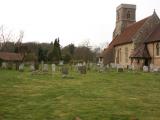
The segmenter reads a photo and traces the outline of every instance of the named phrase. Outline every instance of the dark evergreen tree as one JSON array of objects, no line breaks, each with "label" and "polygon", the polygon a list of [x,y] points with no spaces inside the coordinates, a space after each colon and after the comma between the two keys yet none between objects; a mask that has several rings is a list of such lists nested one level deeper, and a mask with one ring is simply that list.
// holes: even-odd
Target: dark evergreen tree
[{"label": "dark evergreen tree", "polygon": [[53,45],[52,49],[49,51],[48,55],[48,59],[50,62],[54,62],[58,63],[62,58],[61,55],[61,51],[59,42],[59,38],[56,38]]}]

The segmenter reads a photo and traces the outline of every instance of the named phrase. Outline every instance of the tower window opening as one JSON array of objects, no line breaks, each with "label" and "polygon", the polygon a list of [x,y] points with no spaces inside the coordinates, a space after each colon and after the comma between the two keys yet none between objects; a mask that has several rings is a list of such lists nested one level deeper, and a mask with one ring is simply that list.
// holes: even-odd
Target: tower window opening
[{"label": "tower window opening", "polygon": [[129,10],[127,13],[127,19],[129,19],[131,17],[130,12]]}]

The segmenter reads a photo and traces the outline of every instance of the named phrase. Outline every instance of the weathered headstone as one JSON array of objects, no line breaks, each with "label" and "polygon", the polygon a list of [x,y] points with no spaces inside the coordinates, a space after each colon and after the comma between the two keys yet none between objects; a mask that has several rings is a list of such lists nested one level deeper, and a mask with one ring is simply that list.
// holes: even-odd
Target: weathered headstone
[{"label": "weathered headstone", "polygon": [[114,63],[110,63],[111,68],[116,68],[116,64]]},{"label": "weathered headstone", "polygon": [[86,74],[86,66],[79,66],[78,69],[81,74]]},{"label": "weathered headstone", "polygon": [[[11,69],[9,70],[13,69],[13,63],[9,63],[11,62],[7,63],[7,69]],[[18,68],[17,70],[19,70],[19,65]]]},{"label": "weathered headstone", "polygon": [[30,66],[30,71],[35,71],[35,67],[32,63]]},{"label": "weathered headstone", "polygon": [[128,69],[131,70],[132,70],[132,65],[128,65]]},{"label": "weathered headstone", "polygon": [[24,64],[23,63],[19,65],[19,71],[23,72],[24,70]]},{"label": "weathered headstone", "polygon": [[148,66],[143,66],[143,70],[144,72],[148,72],[149,70]]},{"label": "weathered headstone", "polygon": [[109,64],[108,65],[107,63],[106,68],[109,69]]},{"label": "weathered headstone", "polygon": [[119,64],[117,64],[117,72],[123,72],[124,70],[124,66]]},{"label": "weathered headstone", "polygon": [[2,69],[7,69],[7,63],[6,62],[2,62],[2,67],[1,65]]},{"label": "weathered headstone", "polygon": [[62,59],[60,62],[59,60],[59,64],[61,67],[64,63],[64,61]]},{"label": "weathered headstone", "polygon": [[51,65],[52,69],[52,72],[55,72],[56,70],[56,65],[54,64]]},{"label": "weathered headstone", "polygon": [[149,67],[150,72],[154,72],[154,70],[155,66],[152,64],[150,64]]},{"label": "weathered headstone", "polygon": [[99,66],[99,72],[104,72],[105,71],[105,67],[103,63],[102,62]]},{"label": "weathered headstone", "polygon": [[43,72],[48,72],[48,64],[44,64],[43,67]]},{"label": "weathered headstone", "polygon": [[82,62],[84,63],[81,65],[86,66],[86,62]]},{"label": "weathered headstone", "polygon": [[66,77],[69,73],[68,68],[64,66],[61,68],[62,77]]}]

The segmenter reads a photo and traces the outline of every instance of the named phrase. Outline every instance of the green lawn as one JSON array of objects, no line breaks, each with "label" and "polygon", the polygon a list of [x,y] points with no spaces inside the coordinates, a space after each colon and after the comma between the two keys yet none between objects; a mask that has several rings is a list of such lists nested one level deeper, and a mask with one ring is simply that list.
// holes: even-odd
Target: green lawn
[{"label": "green lawn", "polygon": [[160,74],[156,73],[128,72],[118,73],[114,71],[110,71],[102,73],[94,72],[89,72],[85,75],[80,75],[76,72],[72,72],[68,78],[62,78],[60,73],[58,72],[53,75],[31,75],[31,73],[26,71],[25,72],[21,72],[10,70],[0,70],[0,120],[73,120],[77,116],[83,120],[130,120],[130,118],[135,117],[139,120],[160,120]]}]

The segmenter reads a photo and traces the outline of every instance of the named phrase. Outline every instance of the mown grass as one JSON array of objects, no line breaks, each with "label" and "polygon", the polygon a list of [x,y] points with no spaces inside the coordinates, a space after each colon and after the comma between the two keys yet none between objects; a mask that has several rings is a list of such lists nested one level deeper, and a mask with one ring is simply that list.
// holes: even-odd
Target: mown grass
[{"label": "mown grass", "polygon": [[83,120],[129,120],[133,117],[137,118],[140,120],[160,120],[160,74],[156,73],[130,72],[126,72],[118,73],[115,71],[110,71],[99,73],[94,71],[90,71],[85,75],[81,75],[75,72],[71,72],[68,78],[62,78],[60,73],[58,71],[53,75],[49,74],[43,75],[32,75],[29,71],[21,72],[10,70],[0,70],[0,120],[73,120],[77,116]]}]

